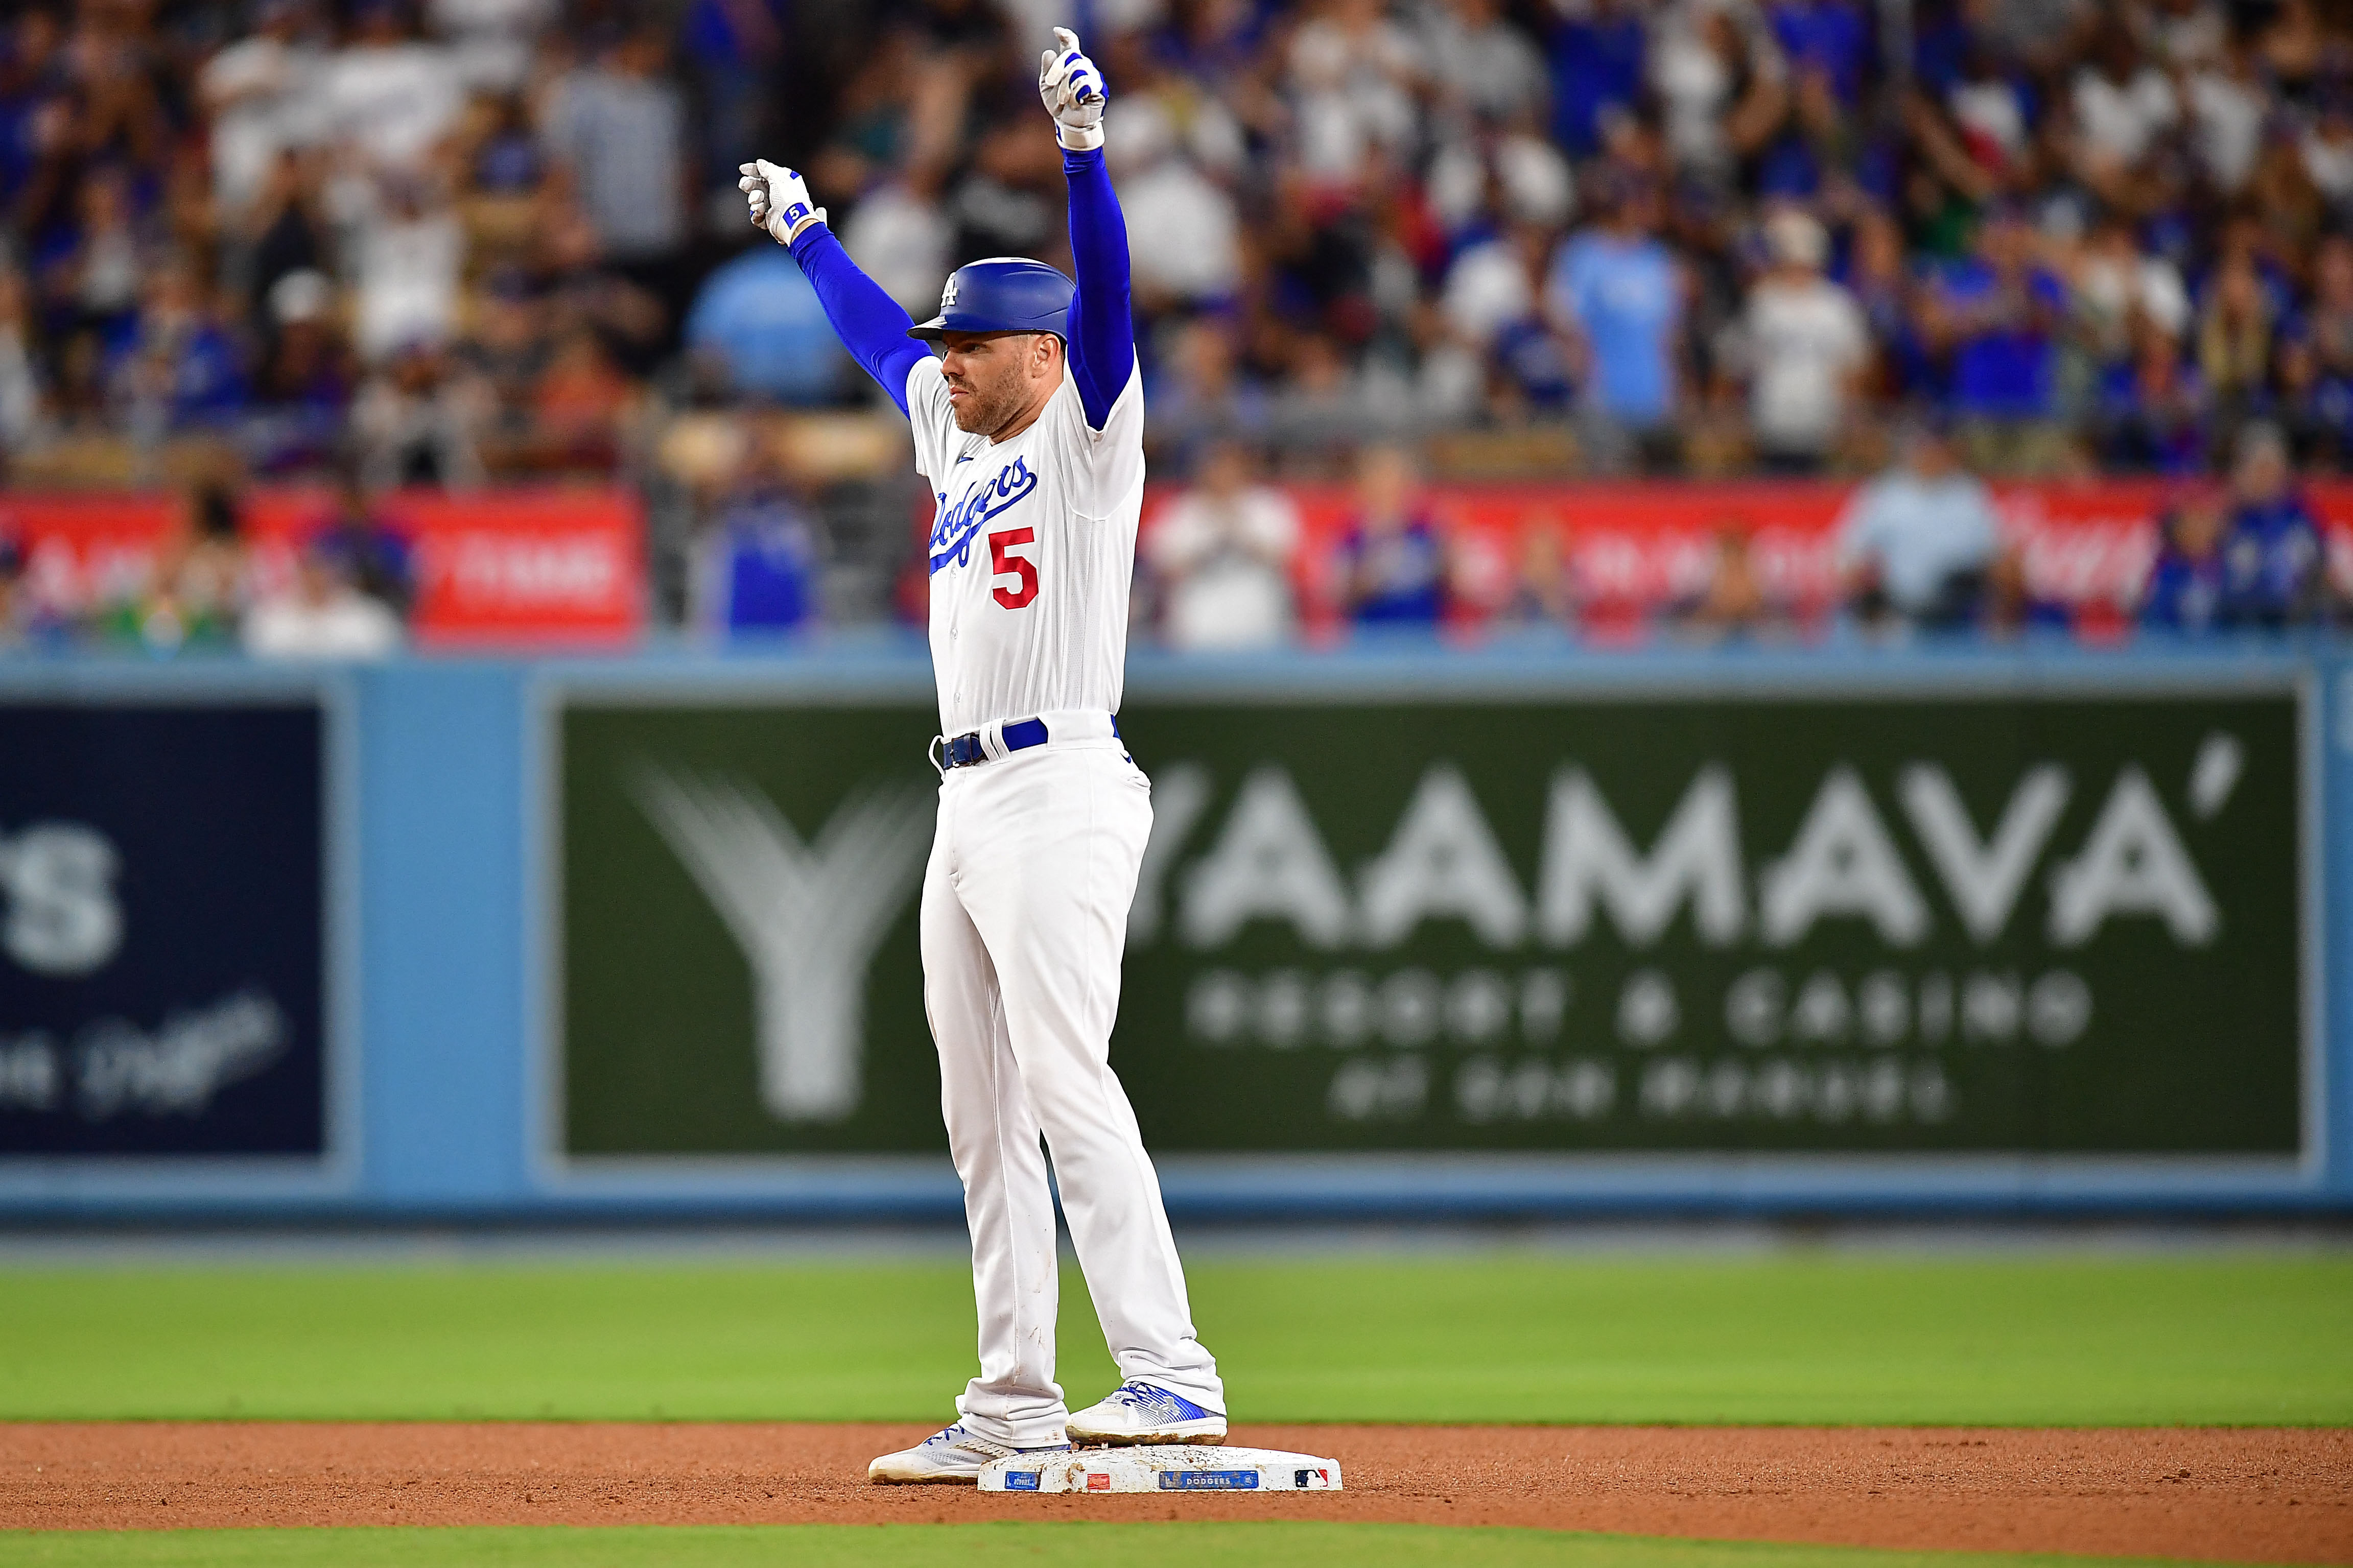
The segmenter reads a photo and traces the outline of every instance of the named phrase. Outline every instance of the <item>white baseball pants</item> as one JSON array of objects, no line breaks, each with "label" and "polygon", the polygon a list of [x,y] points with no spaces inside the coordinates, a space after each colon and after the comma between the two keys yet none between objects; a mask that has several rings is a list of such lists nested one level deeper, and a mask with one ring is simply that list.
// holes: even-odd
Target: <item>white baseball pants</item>
[{"label": "white baseball pants", "polygon": [[1056,1227],[1042,1131],[1080,1263],[1122,1378],[1143,1378],[1216,1412],[1226,1407],[1213,1357],[1197,1341],[1181,1268],[1157,1184],[1130,1104],[1108,1061],[1128,911],[1150,826],[1149,784],[1098,713],[1101,739],[1060,739],[1079,725],[1065,722],[1051,742],[946,773],[941,784],[937,827],[920,907],[926,1008],[941,1062],[943,1110],[965,1197],[973,1251],[980,1370],[956,1405],[968,1430],[1017,1447],[1061,1444],[1068,1410],[1055,1377]]}]

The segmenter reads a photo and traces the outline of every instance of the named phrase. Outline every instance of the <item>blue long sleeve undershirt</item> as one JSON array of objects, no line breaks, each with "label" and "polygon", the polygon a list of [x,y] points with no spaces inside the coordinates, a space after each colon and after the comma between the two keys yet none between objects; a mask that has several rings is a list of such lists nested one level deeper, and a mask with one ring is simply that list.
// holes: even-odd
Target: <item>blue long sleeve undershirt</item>
[{"label": "blue long sleeve undershirt", "polygon": [[[1068,321],[1068,358],[1090,428],[1101,430],[1134,369],[1129,252],[1124,223],[1101,152],[1066,152],[1070,233],[1078,281]],[[790,247],[842,343],[905,415],[907,374],[930,352],[925,344],[904,335],[913,323],[906,312],[856,266],[828,226],[819,222],[806,228]]]},{"label": "blue long sleeve undershirt", "polygon": [[855,264],[827,224],[818,223],[807,226],[791,245],[792,255],[813,287],[828,319],[844,346],[891,397],[903,415],[907,413],[906,383],[910,370],[931,353],[925,342],[906,337],[913,318]]},{"label": "blue long sleeve undershirt", "polygon": [[1090,428],[1100,430],[1134,369],[1129,247],[1123,216],[1100,149],[1077,153],[1065,149],[1064,168],[1069,189],[1069,228],[1078,285],[1070,311],[1069,358]]}]

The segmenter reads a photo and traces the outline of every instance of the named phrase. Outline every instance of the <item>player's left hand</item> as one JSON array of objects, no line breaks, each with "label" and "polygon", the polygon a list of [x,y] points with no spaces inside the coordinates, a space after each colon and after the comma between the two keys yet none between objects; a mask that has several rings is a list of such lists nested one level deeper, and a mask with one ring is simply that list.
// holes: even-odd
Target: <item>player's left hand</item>
[{"label": "player's left hand", "polygon": [[1040,58],[1039,95],[1056,121],[1058,141],[1068,151],[1092,151],[1104,143],[1102,121],[1107,95],[1100,68],[1082,51],[1077,35],[1068,27],[1056,27],[1058,47],[1045,51]]},{"label": "player's left hand", "polygon": [[806,226],[827,220],[826,209],[813,205],[803,177],[793,169],[761,160],[739,165],[739,188],[746,194],[752,224],[766,231],[779,244],[788,245]]}]

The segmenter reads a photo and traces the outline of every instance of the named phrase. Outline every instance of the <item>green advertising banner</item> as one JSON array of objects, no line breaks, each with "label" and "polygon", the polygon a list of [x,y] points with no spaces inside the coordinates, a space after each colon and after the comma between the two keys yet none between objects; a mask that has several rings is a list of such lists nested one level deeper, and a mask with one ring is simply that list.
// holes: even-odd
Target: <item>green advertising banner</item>
[{"label": "green advertising banner", "polygon": [[[2296,693],[2260,691],[1392,701],[1134,701],[1122,726],[1155,784],[1155,827],[1134,910],[1114,1058],[1155,1152],[1446,1151],[2295,1156],[2301,1147],[2306,988],[2300,845],[2306,805]],[[571,1156],[922,1152],[943,1147],[913,917],[930,827],[929,706],[679,705],[607,699],[560,712],[563,1150]]]}]

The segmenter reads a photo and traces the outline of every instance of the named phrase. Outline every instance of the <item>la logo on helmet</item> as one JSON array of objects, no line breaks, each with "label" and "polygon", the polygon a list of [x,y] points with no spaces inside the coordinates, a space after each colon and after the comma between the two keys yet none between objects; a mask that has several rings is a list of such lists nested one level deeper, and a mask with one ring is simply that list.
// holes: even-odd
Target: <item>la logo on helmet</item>
[{"label": "la logo on helmet", "polygon": [[944,312],[955,307],[957,285],[955,276],[952,274],[946,281],[941,301],[941,309]]}]

